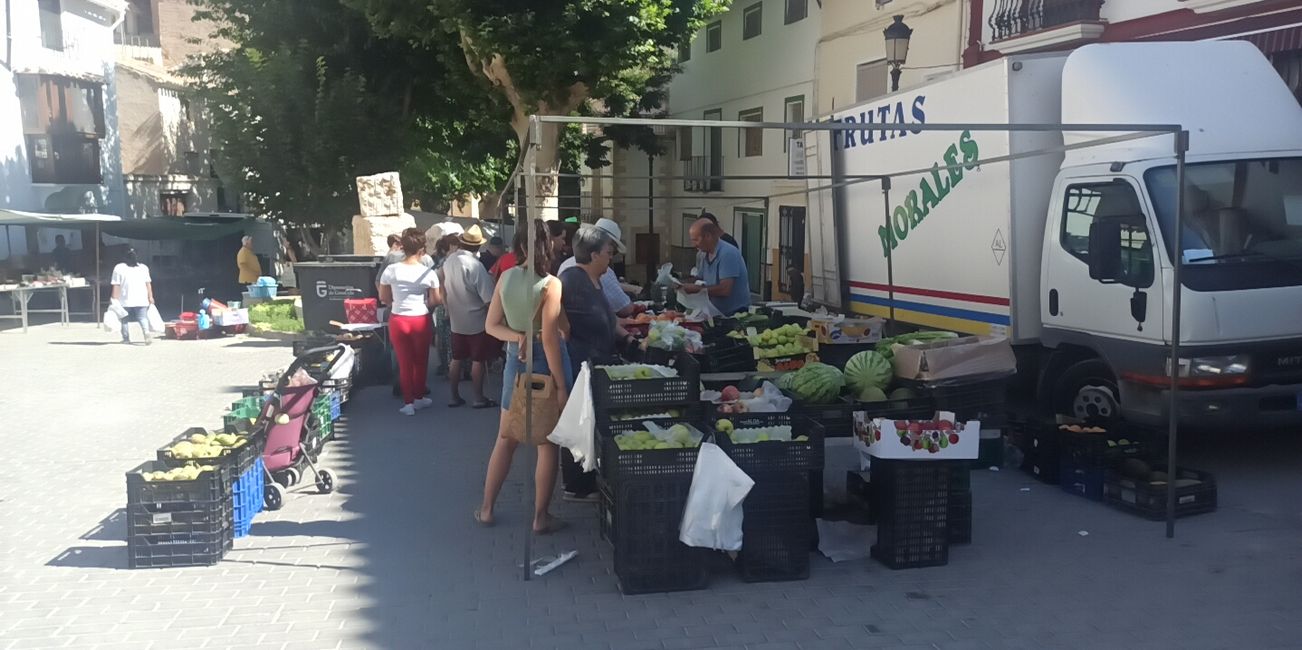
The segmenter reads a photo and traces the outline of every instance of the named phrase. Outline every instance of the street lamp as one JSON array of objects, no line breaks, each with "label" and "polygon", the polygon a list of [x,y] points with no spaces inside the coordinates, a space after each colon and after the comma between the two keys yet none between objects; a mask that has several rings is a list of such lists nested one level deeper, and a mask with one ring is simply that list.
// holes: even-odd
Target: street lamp
[{"label": "street lamp", "polygon": [[911,35],[913,30],[904,23],[902,15],[895,15],[893,23],[883,30],[885,40],[886,62],[890,66],[891,84],[891,92],[898,91],[901,68],[906,61]]}]

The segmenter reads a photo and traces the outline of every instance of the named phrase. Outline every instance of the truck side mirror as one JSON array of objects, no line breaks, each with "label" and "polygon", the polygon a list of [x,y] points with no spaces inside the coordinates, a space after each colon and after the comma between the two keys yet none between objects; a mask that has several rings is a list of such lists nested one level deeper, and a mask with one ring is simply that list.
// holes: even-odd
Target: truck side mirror
[{"label": "truck side mirror", "polygon": [[1090,278],[1105,283],[1115,283],[1121,279],[1122,273],[1121,221],[1112,219],[1096,219],[1091,224],[1089,230],[1088,261]]}]

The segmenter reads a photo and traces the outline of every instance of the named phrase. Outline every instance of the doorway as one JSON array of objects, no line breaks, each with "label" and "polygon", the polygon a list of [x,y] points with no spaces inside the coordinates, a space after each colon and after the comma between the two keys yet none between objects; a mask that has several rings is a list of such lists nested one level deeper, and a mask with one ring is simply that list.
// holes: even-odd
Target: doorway
[{"label": "doorway", "polygon": [[736,220],[740,222],[741,228],[739,240],[741,251],[747,267],[749,284],[752,293],[765,297],[767,296],[766,285],[763,281],[767,268],[765,256],[765,228],[766,216],[765,212],[749,209],[737,209],[735,213]]},{"label": "doorway", "polygon": [[802,281],[800,287],[793,288],[803,295],[792,295],[793,289],[788,269],[793,268],[803,277],[805,270],[805,236],[806,206],[779,206],[780,239],[779,244],[779,266],[777,273],[780,291],[788,295],[790,299],[798,302],[803,299],[804,288]]}]

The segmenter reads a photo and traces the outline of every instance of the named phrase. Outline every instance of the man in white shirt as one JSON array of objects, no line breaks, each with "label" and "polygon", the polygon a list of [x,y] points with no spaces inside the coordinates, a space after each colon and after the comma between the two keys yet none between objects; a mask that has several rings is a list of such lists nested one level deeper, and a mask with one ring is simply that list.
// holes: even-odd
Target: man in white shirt
[{"label": "man in white shirt", "polygon": [[502,343],[486,332],[485,326],[488,309],[494,290],[493,280],[476,254],[486,241],[478,225],[473,225],[459,236],[459,247],[448,256],[438,271],[444,304],[450,322],[452,362],[449,367],[449,377],[451,392],[449,407],[458,407],[465,404],[459,393],[463,362],[470,362],[473,393],[472,408],[491,408],[499,405],[484,394],[484,380],[487,364],[500,356]]},{"label": "man in white shirt", "polygon": [[133,321],[140,323],[146,345],[150,342],[148,319],[148,310],[154,303],[152,288],[152,279],[147,265],[139,263],[136,252],[132,249],[127,252],[125,261],[115,266],[111,276],[112,296],[127,312],[127,316],[121,319],[122,343],[130,344],[129,324]]},{"label": "man in white shirt", "polygon": [[[621,285],[613,269],[607,268],[600,281],[602,292],[618,318],[626,318],[632,315],[632,301]],[[621,251],[623,246],[621,229],[617,223],[607,218],[601,218],[592,226],[582,226],[597,228],[603,230],[612,236],[616,242],[620,242]],[[576,265],[575,257],[569,257],[560,265],[557,275]]]}]

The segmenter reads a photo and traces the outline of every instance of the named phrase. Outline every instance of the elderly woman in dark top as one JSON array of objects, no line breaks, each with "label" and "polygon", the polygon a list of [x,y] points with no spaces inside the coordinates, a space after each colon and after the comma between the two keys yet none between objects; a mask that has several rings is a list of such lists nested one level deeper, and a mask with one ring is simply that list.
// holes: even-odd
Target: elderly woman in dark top
[{"label": "elderly woman in dark top", "polygon": [[[576,266],[567,269],[560,274],[562,305],[569,322],[570,334],[567,343],[573,381],[585,361],[594,365],[611,363],[621,351],[632,350],[636,340],[618,324],[615,312],[602,291],[601,280],[617,251],[622,253],[623,245],[604,229],[584,225],[575,235],[572,244]],[[562,470],[565,487],[564,498],[568,500],[592,501],[596,490],[594,473],[584,474],[567,449],[562,451]]]}]

